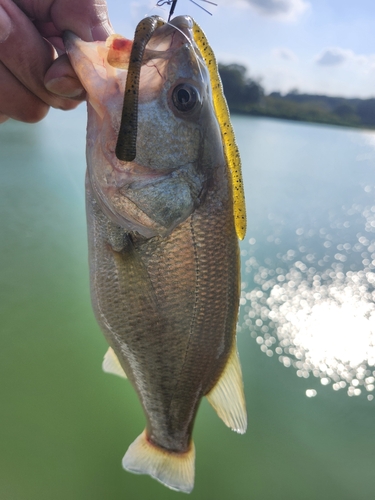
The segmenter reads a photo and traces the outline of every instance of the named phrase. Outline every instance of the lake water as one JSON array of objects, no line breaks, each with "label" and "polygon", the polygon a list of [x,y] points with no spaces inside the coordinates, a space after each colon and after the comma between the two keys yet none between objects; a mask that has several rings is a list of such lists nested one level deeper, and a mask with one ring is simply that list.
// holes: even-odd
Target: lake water
[{"label": "lake water", "polygon": [[[237,116],[233,120],[242,156],[248,213],[248,232],[242,244],[242,291],[239,327],[239,349],[243,367],[250,427],[244,437],[229,431],[205,401],[201,406],[193,433],[197,452],[196,486],[190,498],[204,500],[355,500],[369,500],[374,497],[375,415],[375,308],[374,304],[375,260],[375,133],[348,129]],[[101,373],[101,361],[107,346],[94,320],[89,300],[84,199],[85,110],[83,106],[70,113],[54,111],[41,123],[33,126],[12,122],[0,126],[0,312],[1,330],[0,369],[0,498],[6,500],[63,500],[172,499],[178,496],[147,477],[134,476],[121,470],[121,459],[130,443],[144,428],[144,418],[133,390],[127,382]]]}]

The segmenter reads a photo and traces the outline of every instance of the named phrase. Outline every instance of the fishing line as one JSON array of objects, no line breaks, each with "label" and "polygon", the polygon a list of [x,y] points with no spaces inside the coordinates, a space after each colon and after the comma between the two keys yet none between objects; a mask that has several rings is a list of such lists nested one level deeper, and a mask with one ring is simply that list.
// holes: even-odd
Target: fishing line
[{"label": "fishing line", "polygon": [[[172,27],[182,35],[186,40],[186,41],[190,46],[193,52],[196,62],[199,73],[200,78],[204,81],[204,76],[202,71],[200,62],[193,44],[191,39],[179,28],[170,22],[169,21],[164,24],[166,24]],[[167,1],[171,1],[169,0],[164,0]]]},{"label": "fishing line", "polygon": [[[212,16],[212,13],[203,7],[193,0],[190,0],[191,2],[203,10],[207,13]],[[217,6],[217,4],[208,0],[200,0],[206,3],[208,3],[212,5]]]},{"label": "fishing line", "polygon": [[[169,5],[171,6],[169,14],[168,21],[169,22],[175,10],[176,5],[178,0],[158,0],[156,5],[160,7],[165,5]],[[212,16],[212,13],[200,5],[195,1],[193,0],[189,0],[210,15]],[[199,0],[201,1],[212,5],[217,6],[217,4],[209,0]]]}]

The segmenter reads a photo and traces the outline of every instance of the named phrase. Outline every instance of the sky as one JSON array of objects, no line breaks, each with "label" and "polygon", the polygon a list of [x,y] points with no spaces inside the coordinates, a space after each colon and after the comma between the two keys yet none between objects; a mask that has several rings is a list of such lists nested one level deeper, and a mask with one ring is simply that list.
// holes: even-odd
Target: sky
[{"label": "sky", "polygon": [[[375,0],[215,0],[220,4],[216,7],[196,0],[213,13],[211,17],[189,0],[178,0],[175,15],[186,14],[192,16],[205,32],[219,62],[243,64],[248,70],[248,76],[259,81],[267,92],[278,91],[284,94],[291,90],[297,89],[301,92],[349,97],[375,98]],[[144,16],[156,14],[166,18],[169,11],[169,6],[156,7],[156,0],[107,0],[110,18],[116,31],[128,38],[133,38],[135,26]]]}]

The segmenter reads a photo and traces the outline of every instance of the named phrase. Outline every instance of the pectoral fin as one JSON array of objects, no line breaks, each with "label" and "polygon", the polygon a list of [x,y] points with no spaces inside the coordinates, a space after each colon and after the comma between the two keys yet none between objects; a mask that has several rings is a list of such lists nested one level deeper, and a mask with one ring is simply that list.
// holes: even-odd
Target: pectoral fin
[{"label": "pectoral fin", "polygon": [[102,364],[102,368],[104,372],[116,375],[126,379],[127,377],[115,353],[111,347],[110,346],[104,357],[103,363]]},{"label": "pectoral fin", "polygon": [[220,378],[214,387],[206,396],[209,402],[216,411],[218,415],[228,427],[237,432],[242,434],[246,432],[247,424],[247,416],[243,385],[241,368],[236,345],[234,344],[231,354]]}]

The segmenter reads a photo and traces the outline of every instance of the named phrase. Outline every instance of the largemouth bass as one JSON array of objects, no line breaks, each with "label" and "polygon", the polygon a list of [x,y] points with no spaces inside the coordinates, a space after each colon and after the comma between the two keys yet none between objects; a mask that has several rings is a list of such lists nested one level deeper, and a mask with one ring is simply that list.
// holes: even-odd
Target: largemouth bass
[{"label": "largemouth bass", "polygon": [[[133,47],[139,42],[137,32],[135,43],[113,34],[106,42],[85,43],[69,32],[64,36],[68,55],[88,95],[87,163],[86,193],[92,304],[96,317],[110,345],[103,364],[104,370],[128,378],[137,392],[146,417],[146,429],[130,446],[123,460],[123,467],[132,472],[149,474],[172,489],[189,492],[193,489],[195,452],[192,437],[193,424],[201,399],[206,396],[224,422],[235,431],[242,433],[246,431],[246,415],[241,370],[236,347],[236,328],[239,300],[239,251],[234,210],[235,177],[228,166],[223,140],[226,133],[219,124],[214,106],[207,60],[198,46],[197,27],[191,18],[181,15],[168,24],[158,18],[142,56],[140,76],[136,85],[128,82],[126,86],[137,97],[136,109],[138,113],[134,160],[124,161],[116,158],[116,145],[119,132],[126,80]],[[126,122],[124,135],[132,132],[132,122],[126,131]]]}]

